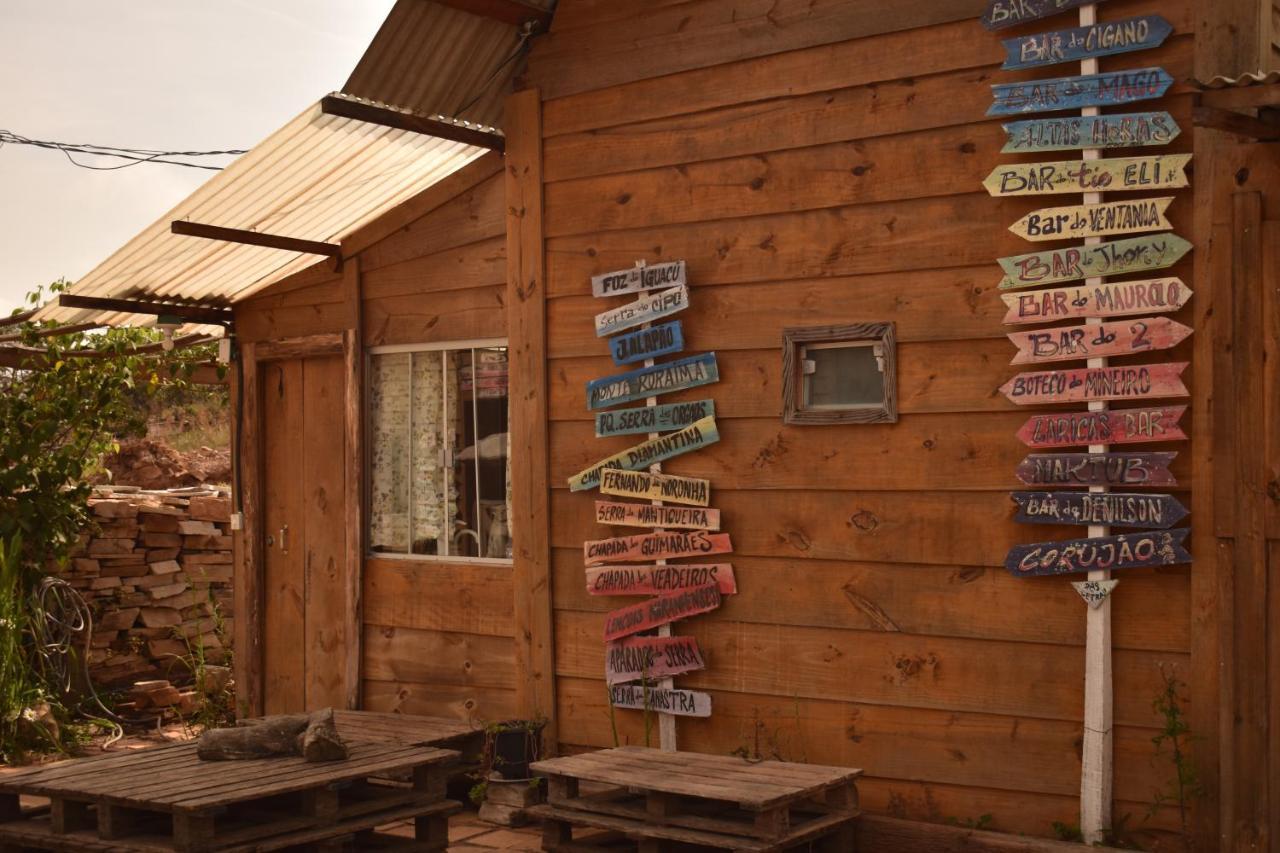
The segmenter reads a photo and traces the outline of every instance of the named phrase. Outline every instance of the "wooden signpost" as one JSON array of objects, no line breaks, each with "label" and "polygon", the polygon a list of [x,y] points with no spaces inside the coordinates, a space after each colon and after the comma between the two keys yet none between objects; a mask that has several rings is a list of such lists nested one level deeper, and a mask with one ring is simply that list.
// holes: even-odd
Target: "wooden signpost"
[{"label": "wooden signpost", "polygon": [[1165,566],[1191,562],[1191,556],[1181,545],[1190,529],[1183,528],[1175,530],[1135,533],[1014,546],[1006,557],[1006,569],[1018,577],[1051,576],[1086,572]]},{"label": "wooden signpost", "polygon": [[711,611],[720,606],[722,597],[716,584],[704,586],[663,595],[611,612],[605,618],[604,637],[606,641],[614,640],[699,614]]},{"label": "wooden signpost", "polygon": [[1135,400],[1185,397],[1190,395],[1180,378],[1188,362],[1169,363],[1043,371],[1017,374],[999,389],[1014,403],[1023,405],[1114,400]]},{"label": "wooden signpost", "polygon": [[586,386],[588,408],[593,410],[713,383],[719,380],[718,368],[714,351],[638,369],[624,373],[589,381]]},{"label": "wooden signpost", "polygon": [[708,480],[644,472],[636,472],[610,468],[601,471],[600,490],[602,494],[638,498],[704,507],[709,504],[710,484]]},{"label": "wooden signpost", "polygon": [[677,320],[616,336],[609,341],[610,353],[615,365],[621,366],[683,351],[684,345],[681,322]]},{"label": "wooden signpost", "polygon": [[591,282],[593,297],[604,297],[685,285],[686,281],[686,263],[682,260],[649,265],[641,261],[631,268],[593,276]]},{"label": "wooden signpost", "polygon": [[720,527],[720,510],[696,507],[662,506],[621,502],[595,501],[596,523],[611,525],[719,531]]},{"label": "wooden signpost", "polygon": [[699,531],[683,532],[660,532],[586,541],[583,546],[584,560],[587,565],[671,559],[685,557],[703,557],[732,552],[732,546],[729,534]]},{"label": "wooden signpost", "polygon": [[1085,525],[1104,525],[1135,528],[1162,529],[1170,528],[1187,516],[1188,511],[1175,497],[1165,494],[1067,491],[1063,492],[1041,492],[1019,491],[1010,493],[1019,510],[1014,520],[1021,523],[1039,523]]},{"label": "wooden signpost", "polygon": [[997,84],[991,86],[994,102],[987,112],[987,116],[1002,116],[1088,107],[1113,106],[1161,97],[1173,83],[1172,77],[1161,68],[1150,67],[1105,73]]},{"label": "wooden signpost", "polygon": [[1167,317],[1142,318],[1071,326],[1062,326],[1008,333],[1008,337],[1019,349],[1011,364],[1041,363],[1108,356],[1124,356],[1169,349],[1177,345],[1192,333],[1192,329]]},{"label": "wooden signpost", "polygon": [[1143,407],[1081,412],[1058,412],[1032,415],[1016,435],[1027,445],[1036,448],[1050,448],[1102,444],[1149,443],[1187,439],[1186,435],[1178,424],[1187,406]]},{"label": "wooden signpost", "polygon": [[1000,289],[1014,289],[1100,277],[1152,271],[1172,266],[1192,248],[1189,242],[1171,233],[1161,233],[1091,245],[1077,246],[1002,258],[998,261],[1006,275],[1000,284]]},{"label": "wooden signpost", "polygon": [[1002,67],[1006,70],[1018,70],[1125,53],[1159,46],[1172,32],[1172,25],[1160,15],[1144,15],[1009,39],[1002,41],[1008,55]]},{"label": "wooden signpost", "polygon": [[1041,19],[1102,0],[991,0],[981,18],[982,25],[989,30],[999,30]]},{"label": "wooden signpost", "polygon": [[606,682],[611,685],[627,682],[643,680],[651,681],[705,668],[705,663],[695,639],[686,637],[637,637],[617,642],[611,642],[606,647]]},{"label": "wooden signpost", "polygon": [[702,400],[622,409],[600,412],[595,415],[595,433],[597,437],[617,435],[665,432],[684,428],[698,421],[716,415],[713,399]]},{"label": "wooden signpost", "polygon": [[615,468],[631,471],[637,471],[650,465],[682,454],[700,449],[718,441],[719,436],[714,417],[707,417],[684,429],[642,443],[606,458],[569,478],[570,491],[579,491],[592,488],[600,483],[601,473],[604,469]]},{"label": "wooden signpost", "polygon": [[1185,306],[1192,293],[1179,278],[1164,278],[1100,283],[1001,295],[1008,309],[1003,322],[1007,324],[1026,324],[1078,318],[1094,318],[1175,312]]},{"label": "wooden signpost", "polygon": [[1108,191],[1130,191],[1183,188],[1190,184],[1184,169],[1193,156],[1189,153],[1138,157],[997,165],[983,183],[990,196],[1001,197]]},{"label": "wooden signpost", "polygon": [[1017,121],[1004,124],[1007,140],[1002,153],[1024,153],[1088,149],[1105,149],[1159,146],[1167,144],[1179,135],[1181,128],[1167,111],[1088,116],[1051,117]]},{"label": "wooden signpost", "polygon": [[1009,227],[1010,231],[1030,241],[1041,241],[1153,231],[1170,230],[1172,226],[1164,215],[1174,197],[1126,200],[1041,209],[1028,214]]},{"label": "wooden signpost", "polygon": [[1170,452],[1114,453],[1110,452],[1090,453],[1033,454],[1026,457],[1016,469],[1016,475],[1021,482],[1029,486],[1088,487],[1096,486],[1119,487],[1173,487],[1178,483],[1167,467],[1178,454]]},{"label": "wooden signpost", "polygon": [[664,318],[683,310],[689,306],[687,286],[682,285],[677,287],[655,293],[641,298],[636,301],[602,313],[595,316],[595,329],[597,337],[602,337]]},{"label": "wooden signpost", "polygon": [[610,595],[658,595],[713,584],[725,595],[737,593],[736,581],[731,564],[611,565],[586,569],[586,586],[588,594],[595,596]]},{"label": "wooden signpost", "polygon": [[712,708],[712,701],[710,695],[700,692],[674,689],[652,688],[630,684],[609,686],[610,701],[613,707],[637,710],[652,710],[673,715],[697,717],[710,717]]},{"label": "wooden signpost", "polygon": [[1093,581],[1091,580],[1071,582],[1074,589],[1089,606],[1091,610],[1097,610],[1109,596],[1119,582],[1115,579]]}]

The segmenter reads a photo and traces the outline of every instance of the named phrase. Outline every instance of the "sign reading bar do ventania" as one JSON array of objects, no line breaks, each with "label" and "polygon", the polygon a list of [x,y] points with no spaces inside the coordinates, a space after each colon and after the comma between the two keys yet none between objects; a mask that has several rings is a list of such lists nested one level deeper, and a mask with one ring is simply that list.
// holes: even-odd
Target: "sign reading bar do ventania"
[{"label": "sign reading bar do ventania", "polygon": [[610,353],[615,365],[621,366],[683,351],[684,347],[681,322],[677,320],[617,336],[609,340]]},{"label": "sign reading bar do ventania", "polygon": [[1014,492],[1010,494],[1019,509],[1014,521],[1022,523],[1049,523],[1081,525],[1106,525],[1123,527],[1167,529],[1181,521],[1189,512],[1174,496],[1161,494],[1076,492]]},{"label": "sign reading bar do ventania", "polygon": [[710,717],[712,709],[712,701],[709,694],[686,690],[646,687],[630,684],[610,686],[610,702],[616,708],[636,710],[650,710],[678,716]]},{"label": "sign reading bar do ventania", "polygon": [[600,478],[600,490],[602,494],[662,501],[697,506],[709,506],[710,482],[704,479],[641,472],[625,471],[618,469],[603,469]]},{"label": "sign reading bar do ventania", "polygon": [[595,415],[595,436],[602,437],[616,435],[656,433],[682,429],[698,421],[715,415],[715,406],[711,399],[632,408],[600,412]]},{"label": "sign reading bar do ventania", "polygon": [[1178,424],[1187,407],[1144,407],[1084,412],[1058,412],[1032,415],[1016,434],[1027,445],[1036,448],[1066,447],[1076,445],[1146,443],[1182,440],[1188,438]]},{"label": "sign reading bar do ventania", "polygon": [[1167,111],[1093,116],[1075,116],[1043,118],[1012,122],[1002,125],[1008,137],[1002,153],[1024,153],[1058,151],[1094,148],[1108,149],[1158,146],[1167,144],[1179,135],[1181,128]]},{"label": "sign reading bar do ventania", "polygon": [[722,598],[716,584],[704,586],[660,596],[637,604],[608,613],[605,620],[604,639],[610,641],[689,617],[712,611],[720,606]]},{"label": "sign reading bar do ventania", "polygon": [[682,430],[645,442],[613,455],[570,477],[568,481],[571,491],[580,491],[592,488],[600,483],[603,471],[609,469],[621,469],[629,471],[637,471],[650,465],[682,454],[700,449],[718,441],[719,436],[714,417],[707,417]]},{"label": "sign reading bar do ventania", "polygon": [[687,286],[681,286],[659,292],[641,298],[636,301],[597,315],[594,319],[596,335],[602,337],[664,318],[688,308],[689,302]]},{"label": "sign reading bar do ventania", "polygon": [[619,403],[628,402],[714,383],[719,380],[718,367],[715,356],[712,352],[660,364],[590,381],[586,386],[588,408],[594,410],[608,407]]},{"label": "sign reading bar do ventania", "polygon": [[1172,33],[1172,25],[1160,15],[1144,15],[1009,39],[1002,41],[1008,55],[1002,67],[1006,70],[1018,70],[1119,54],[1157,47]]},{"label": "sign reading bar do ventania", "polygon": [[1191,158],[1191,153],[1140,157],[1011,164],[998,165],[982,183],[989,194],[998,197],[1096,192],[1134,191],[1184,188],[1190,185],[1185,169]]},{"label": "sign reading bar do ventania", "polygon": [[1028,214],[1009,227],[1010,231],[1030,241],[1041,241],[1101,236],[1147,231],[1169,230],[1172,226],[1164,215],[1173,197],[1129,200],[1042,209]]},{"label": "sign reading bar do ventania", "polygon": [[1186,305],[1192,293],[1178,277],[1141,280],[1108,282],[1001,295],[1009,310],[1004,319],[1005,324],[1023,324],[1082,318],[1094,318],[1177,311]]},{"label": "sign reading bar do ventania", "polygon": [[1153,398],[1173,398],[1190,396],[1180,377],[1189,362],[1061,370],[1021,373],[1009,380],[1000,390],[1015,404],[1022,405],[1084,402],[1110,400],[1139,400]]},{"label": "sign reading bar do ventania", "polygon": [[991,85],[994,102],[987,112],[988,116],[1016,115],[1036,112],[1118,105],[1162,97],[1173,82],[1172,77],[1161,68],[1152,67],[1124,71]]},{"label": "sign reading bar do ventania", "polygon": [[647,679],[652,681],[706,668],[705,663],[694,638],[686,636],[676,637],[638,637],[615,643],[609,643],[606,647],[606,683],[611,684]]},{"label": "sign reading bar do ventania", "polygon": [[1171,233],[1161,233],[1092,245],[1085,245],[1001,258],[998,262],[1007,276],[1000,282],[1000,289],[1014,289],[1073,281],[1093,277],[1111,276],[1162,269],[1173,265],[1193,247],[1189,242]]},{"label": "sign reading bar do ventania", "polygon": [[1016,475],[1020,481],[1029,486],[1057,486],[1061,487],[1100,486],[1125,487],[1172,487],[1178,484],[1167,467],[1177,455],[1174,451],[1154,453],[1089,453],[1033,454],[1026,457],[1016,469]]},{"label": "sign reading bar do ventania", "polygon": [[679,529],[697,529],[715,531],[720,529],[720,510],[696,507],[660,506],[622,502],[595,501],[596,520],[598,524]]},{"label": "sign reading bar do ventania", "polygon": [[591,280],[593,296],[604,297],[671,287],[686,285],[686,262],[681,260],[648,265],[642,264],[629,269],[616,271],[593,276]]},{"label": "sign reading bar do ventania", "polygon": [[1011,364],[1040,363],[1096,357],[1123,356],[1172,348],[1191,334],[1192,329],[1166,317],[1147,318],[1105,322],[1095,325],[1065,326],[1009,333],[1008,337],[1019,349]]},{"label": "sign reading bar do ventania", "polygon": [[1041,19],[1103,0],[990,0],[981,19],[983,26],[989,30],[999,30]]},{"label": "sign reading bar do ventania", "polygon": [[657,595],[713,584],[717,586],[722,595],[735,594],[737,590],[732,565],[723,564],[676,564],[664,565],[608,566],[586,569],[587,594],[594,596]]},{"label": "sign reading bar do ventania", "polygon": [[698,557],[729,553],[732,549],[729,533],[687,532],[660,532],[599,540],[587,540],[583,545],[584,561],[589,566],[598,564],[671,559],[685,557]]},{"label": "sign reading bar do ventania", "polygon": [[1096,571],[1165,566],[1191,562],[1191,555],[1181,546],[1190,529],[1182,528],[1176,530],[1126,534],[1015,546],[1006,557],[1006,568],[1016,576],[1051,576]]}]

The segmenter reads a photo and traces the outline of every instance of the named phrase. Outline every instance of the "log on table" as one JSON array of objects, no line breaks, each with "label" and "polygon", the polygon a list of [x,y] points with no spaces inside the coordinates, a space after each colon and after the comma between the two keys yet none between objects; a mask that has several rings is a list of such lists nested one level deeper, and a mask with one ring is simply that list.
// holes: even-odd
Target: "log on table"
[{"label": "log on table", "polygon": [[240,760],[279,756],[300,756],[311,762],[347,759],[347,749],[337,731],[332,708],[310,714],[279,715],[231,728],[210,730],[201,736],[196,753],[202,760]]}]

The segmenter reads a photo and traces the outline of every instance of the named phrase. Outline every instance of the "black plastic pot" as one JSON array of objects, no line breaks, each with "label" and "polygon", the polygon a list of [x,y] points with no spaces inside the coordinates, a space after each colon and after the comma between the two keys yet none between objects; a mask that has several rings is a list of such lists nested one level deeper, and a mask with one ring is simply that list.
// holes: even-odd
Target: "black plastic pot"
[{"label": "black plastic pot", "polygon": [[544,723],[524,721],[509,721],[502,724],[500,729],[493,734],[493,768],[502,778],[511,780],[526,779],[530,776],[529,764],[539,759],[541,752],[541,736]]}]

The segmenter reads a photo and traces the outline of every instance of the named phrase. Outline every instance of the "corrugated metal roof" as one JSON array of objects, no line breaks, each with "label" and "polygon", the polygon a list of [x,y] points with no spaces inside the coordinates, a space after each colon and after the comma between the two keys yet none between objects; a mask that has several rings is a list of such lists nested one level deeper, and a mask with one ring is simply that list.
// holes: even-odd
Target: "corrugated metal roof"
[{"label": "corrugated metal roof", "polygon": [[1280,82],[1280,69],[1266,72],[1260,71],[1241,74],[1236,77],[1216,76],[1207,82],[1192,80],[1193,85],[1203,90],[1214,90],[1230,88],[1243,88],[1258,85],[1268,85]]}]

